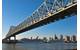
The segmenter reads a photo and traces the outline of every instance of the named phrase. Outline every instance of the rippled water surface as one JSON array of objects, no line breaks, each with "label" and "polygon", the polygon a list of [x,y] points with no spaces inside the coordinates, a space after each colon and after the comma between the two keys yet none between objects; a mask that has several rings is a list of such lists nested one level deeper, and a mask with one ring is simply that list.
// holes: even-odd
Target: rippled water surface
[{"label": "rippled water surface", "polygon": [[63,50],[68,49],[77,48],[77,44],[75,43],[31,43],[27,42],[29,43],[21,43],[11,44],[7,44],[3,43],[2,46],[2,50]]}]

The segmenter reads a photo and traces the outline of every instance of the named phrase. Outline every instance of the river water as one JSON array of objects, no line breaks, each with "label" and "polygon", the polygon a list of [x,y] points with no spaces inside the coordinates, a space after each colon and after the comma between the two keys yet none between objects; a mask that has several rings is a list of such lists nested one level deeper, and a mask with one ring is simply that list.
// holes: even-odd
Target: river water
[{"label": "river water", "polygon": [[11,44],[7,44],[3,43],[2,46],[2,50],[67,50],[75,48],[77,48],[77,43],[33,43],[30,42],[26,43],[21,43]]}]

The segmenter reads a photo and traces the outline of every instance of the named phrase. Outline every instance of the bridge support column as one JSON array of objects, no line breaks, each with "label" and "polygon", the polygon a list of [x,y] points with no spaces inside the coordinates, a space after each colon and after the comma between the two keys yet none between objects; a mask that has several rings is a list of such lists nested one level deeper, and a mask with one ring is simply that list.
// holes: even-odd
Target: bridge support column
[{"label": "bridge support column", "polygon": [[10,41],[10,37],[8,40]]},{"label": "bridge support column", "polygon": [[14,42],[16,42],[16,34],[14,37]]},{"label": "bridge support column", "polygon": [[7,42],[10,42],[11,38],[10,40],[10,36],[7,40],[6,38]]}]

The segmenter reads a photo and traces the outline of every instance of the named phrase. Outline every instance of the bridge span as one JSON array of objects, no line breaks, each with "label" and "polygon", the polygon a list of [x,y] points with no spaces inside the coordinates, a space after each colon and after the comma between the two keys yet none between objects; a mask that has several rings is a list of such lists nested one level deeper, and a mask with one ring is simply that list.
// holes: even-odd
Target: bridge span
[{"label": "bridge span", "polygon": [[48,24],[52,22],[57,22],[55,21],[67,18],[64,16],[70,16],[72,14],[77,14],[77,0],[45,0],[32,14],[31,16],[30,16],[21,23],[19,25],[15,26],[11,26],[9,31],[4,39],[10,39],[10,37],[14,37],[16,40],[16,35],[17,35],[23,32],[28,31],[35,28]]}]

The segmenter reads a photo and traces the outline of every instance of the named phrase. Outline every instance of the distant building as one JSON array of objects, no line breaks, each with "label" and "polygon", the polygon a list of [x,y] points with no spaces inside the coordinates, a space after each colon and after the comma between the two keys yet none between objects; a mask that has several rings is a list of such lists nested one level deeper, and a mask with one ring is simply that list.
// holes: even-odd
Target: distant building
[{"label": "distant building", "polygon": [[63,35],[60,35],[60,40],[63,40]]},{"label": "distant building", "polygon": [[66,41],[70,41],[70,36],[66,36]]},{"label": "distant building", "polygon": [[43,37],[43,41],[46,42],[49,40],[45,37]]},{"label": "distant building", "polygon": [[77,40],[76,36],[74,35],[73,34],[71,41],[72,41],[76,42]]},{"label": "distant building", "polygon": [[49,41],[53,40],[53,37],[49,37]]},{"label": "distant building", "polygon": [[54,39],[57,40],[58,40],[58,38],[55,33]]},{"label": "distant building", "polygon": [[32,41],[32,36],[31,39]]}]

